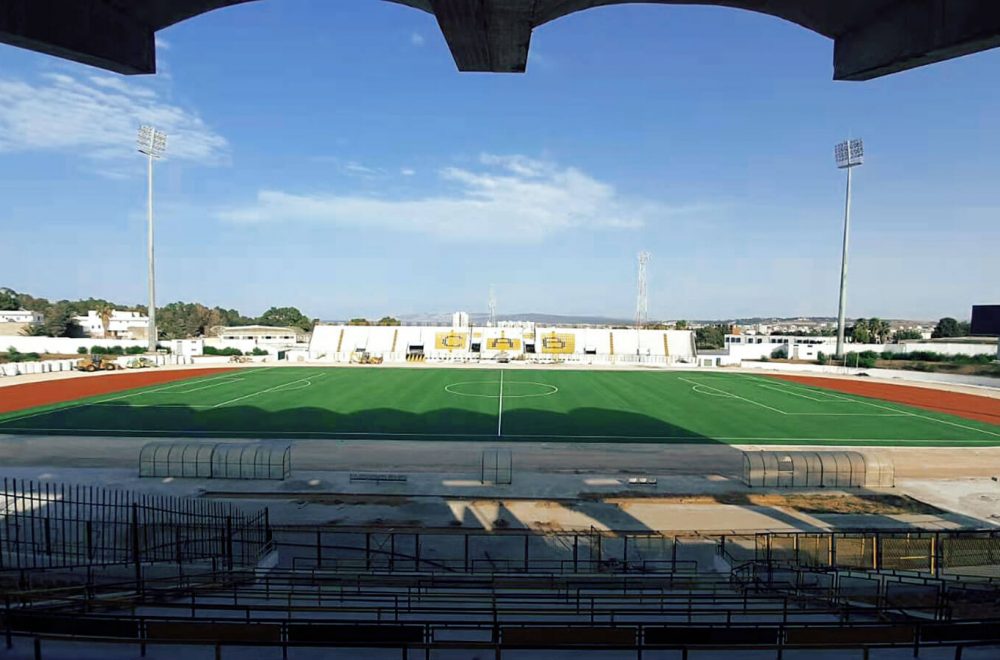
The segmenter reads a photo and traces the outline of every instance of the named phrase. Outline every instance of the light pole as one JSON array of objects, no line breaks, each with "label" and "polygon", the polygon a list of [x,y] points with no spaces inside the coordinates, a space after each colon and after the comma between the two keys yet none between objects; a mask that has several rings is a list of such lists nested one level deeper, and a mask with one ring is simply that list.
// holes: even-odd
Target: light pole
[{"label": "light pole", "polygon": [[148,292],[149,296],[148,317],[148,349],[150,353],[156,353],[158,336],[156,326],[155,291],[154,240],[153,199],[153,160],[161,157],[166,150],[166,134],[148,125],[144,125],[139,130],[137,142],[137,148],[139,152],[147,156],[148,163],[147,178],[147,204],[148,238],[147,248],[148,256]]},{"label": "light pole", "polygon": [[851,202],[852,168],[862,165],[864,154],[862,139],[850,139],[836,145],[835,150],[836,163],[838,168],[847,170],[847,175],[843,240],[841,279],[840,283],[836,353],[839,358],[843,356],[845,336],[846,287],[848,264],[848,254]]}]

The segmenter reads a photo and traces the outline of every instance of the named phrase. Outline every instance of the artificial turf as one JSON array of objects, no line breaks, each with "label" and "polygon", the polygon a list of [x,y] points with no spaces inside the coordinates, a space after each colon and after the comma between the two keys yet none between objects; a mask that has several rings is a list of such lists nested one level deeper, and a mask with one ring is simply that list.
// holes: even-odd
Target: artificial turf
[{"label": "artificial turf", "polygon": [[247,368],[245,369],[0,415],[0,433],[277,438],[337,438],[610,442],[720,442],[734,444],[794,444],[972,446],[1000,445],[1000,426],[755,375],[713,372],[578,371],[533,369],[333,368]]}]

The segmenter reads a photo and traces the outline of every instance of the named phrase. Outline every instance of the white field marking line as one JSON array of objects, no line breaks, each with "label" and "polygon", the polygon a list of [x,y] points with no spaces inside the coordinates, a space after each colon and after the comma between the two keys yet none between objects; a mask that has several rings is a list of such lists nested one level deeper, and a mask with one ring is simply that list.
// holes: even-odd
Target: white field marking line
[{"label": "white field marking line", "polygon": [[201,408],[199,409],[211,408],[212,406],[208,404],[139,404],[117,403],[98,404],[94,403],[90,407],[105,408],[111,407],[118,408]]},{"label": "white field marking line", "polygon": [[287,386],[309,380],[311,385],[311,379],[319,379],[327,374],[320,374],[316,376],[311,376],[280,384],[267,389],[234,398],[211,406],[212,409],[218,408],[238,401],[275,391]]},{"label": "white field marking line", "polygon": [[243,381],[243,378],[234,378],[229,380],[221,380],[208,385],[204,385],[190,389],[184,390],[178,390],[174,393],[180,393],[185,394],[224,385]]},{"label": "white field marking line", "polygon": [[[789,444],[802,445],[824,444],[837,445],[860,444],[871,447],[897,447],[901,443],[920,443],[911,446],[925,446],[933,444],[952,445],[956,442],[953,438],[923,440],[883,438],[804,438],[800,436],[790,437],[737,437],[688,435],[684,436],[639,436],[593,435],[523,434],[507,434],[506,438],[577,440],[668,441],[699,440],[698,444],[707,444],[711,441],[719,441],[752,444],[765,444],[776,441],[780,446]],[[45,428],[30,427],[26,429],[15,428],[15,430],[24,430],[54,432],[75,432],[150,435],[166,435],[182,437],[220,436],[233,435],[267,438],[282,436],[318,436],[324,438],[344,439],[374,437],[427,438],[484,438],[495,439],[495,433],[406,433],[295,431],[268,431],[263,435],[258,431],[202,431],[194,432],[179,430]],[[973,446],[995,446],[973,441]]]},{"label": "white field marking line", "polygon": [[710,396],[714,396],[722,398],[735,398],[731,394],[727,393],[716,393],[709,390],[699,389],[703,387],[700,385],[694,385],[692,388],[693,391]]},{"label": "white field marking line", "polygon": [[818,402],[830,402],[829,398],[825,399],[821,399],[802,394],[783,387],[777,387],[765,384],[758,383],[759,387],[768,389],[786,394],[803,398]]},{"label": "white field marking line", "polygon": [[772,407],[720,389],[706,384],[680,377],[678,379],[690,383],[694,385],[698,385],[721,392],[734,398],[742,400],[748,403],[762,407],[783,415],[787,415],[788,413]]},{"label": "white field marking line", "polygon": [[[182,381],[163,387],[150,390],[143,390],[124,395],[101,400],[93,403],[103,403],[146,394],[150,394],[192,384],[189,380],[182,380]],[[201,383],[227,378],[232,378],[233,374],[229,373],[198,381]],[[246,371],[260,371],[260,368]]]},{"label": "white field marking line", "polygon": [[[549,391],[536,394],[518,394],[512,395],[508,393],[504,393],[504,398],[508,399],[515,398],[529,398],[550,396],[559,392],[559,388],[550,384],[531,381],[512,381],[511,384],[524,385],[534,385],[549,388]],[[476,385],[497,383],[500,381],[461,381],[463,382],[450,383],[444,387],[444,391],[453,395],[478,398],[497,398],[497,395],[489,394],[478,394],[459,392],[449,388],[472,384]]]},{"label": "white field marking line", "polygon": [[503,401],[503,382],[504,372],[501,368],[500,372],[499,391],[498,423],[497,430],[497,436],[498,438],[502,436],[502,423]]},{"label": "white field marking line", "polygon": [[842,399],[846,401],[852,401],[877,408],[890,411],[896,413],[900,413],[904,416],[909,416],[930,421],[938,422],[944,424],[960,428],[990,435],[996,437],[1000,437],[1000,433],[989,431],[952,422],[922,415],[899,409],[873,403],[861,400],[856,400],[831,394],[833,397]]}]

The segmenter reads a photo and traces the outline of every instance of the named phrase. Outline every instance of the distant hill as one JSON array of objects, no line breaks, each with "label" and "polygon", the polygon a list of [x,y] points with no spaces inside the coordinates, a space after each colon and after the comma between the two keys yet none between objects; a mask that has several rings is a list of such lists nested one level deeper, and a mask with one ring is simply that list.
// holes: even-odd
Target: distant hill
[{"label": "distant hill", "polygon": [[[562,315],[539,313],[520,313],[516,314],[498,314],[499,319],[503,321],[529,321],[541,324],[564,325],[630,325],[634,323],[633,319],[598,316],[576,315]],[[402,315],[398,318],[404,323],[410,322],[423,323],[450,323],[453,316],[449,313],[418,314]],[[489,317],[488,313],[470,313],[470,321],[477,326],[487,323]]]}]

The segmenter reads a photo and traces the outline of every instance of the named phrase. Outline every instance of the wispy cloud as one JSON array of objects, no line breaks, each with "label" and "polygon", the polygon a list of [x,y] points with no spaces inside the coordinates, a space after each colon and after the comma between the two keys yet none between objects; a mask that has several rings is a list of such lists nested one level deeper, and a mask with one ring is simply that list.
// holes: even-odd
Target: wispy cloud
[{"label": "wispy cloud", "polygon": [[400,174],[408,177],[416,175],[416,170],[412,168],[407,167],[400,170]]},{"label": "wispy cloud", "polygon": [[414,46],[419,47],[424,46],[426,42],[425,37],[421,34],[416,32],[412,32],[410,36],[410,43]]},{"label": "wispy cloud", "polygon": [[136,131],[141,124],[152,124],[168,134],[168,158],[208,164],[219,164],[228,161],[228,143],[223,137],[210,128],[196,112],[165,101],[159,87],[107,75],[74,76],[52,72],[40,74],[35,80],[0,78],[0,152],[39,151],[61,151],[102,162],[102,170],[114,171],[113,163],[133,156]]},{"label": "wispy cloud", "polygon": [[614,187],[575,168],[518,155],[506,156],[483,154],[478,169],[448,167],[437,172],[444,192],[431,196],[412,198],[350,194],[298,194],[280,190],[260,190],[254,202],[220,210],[215,215],[223,221],[242,224],[273,223],[317,223],[376,230],[408,231],[451,240],[472,240],[487,236],[492,240],[517,241],[540,241],[557,233],[577,229],[635,229],[652,219],[687,211],[692,208],[672,208],[651,202],[624,198]]}]

